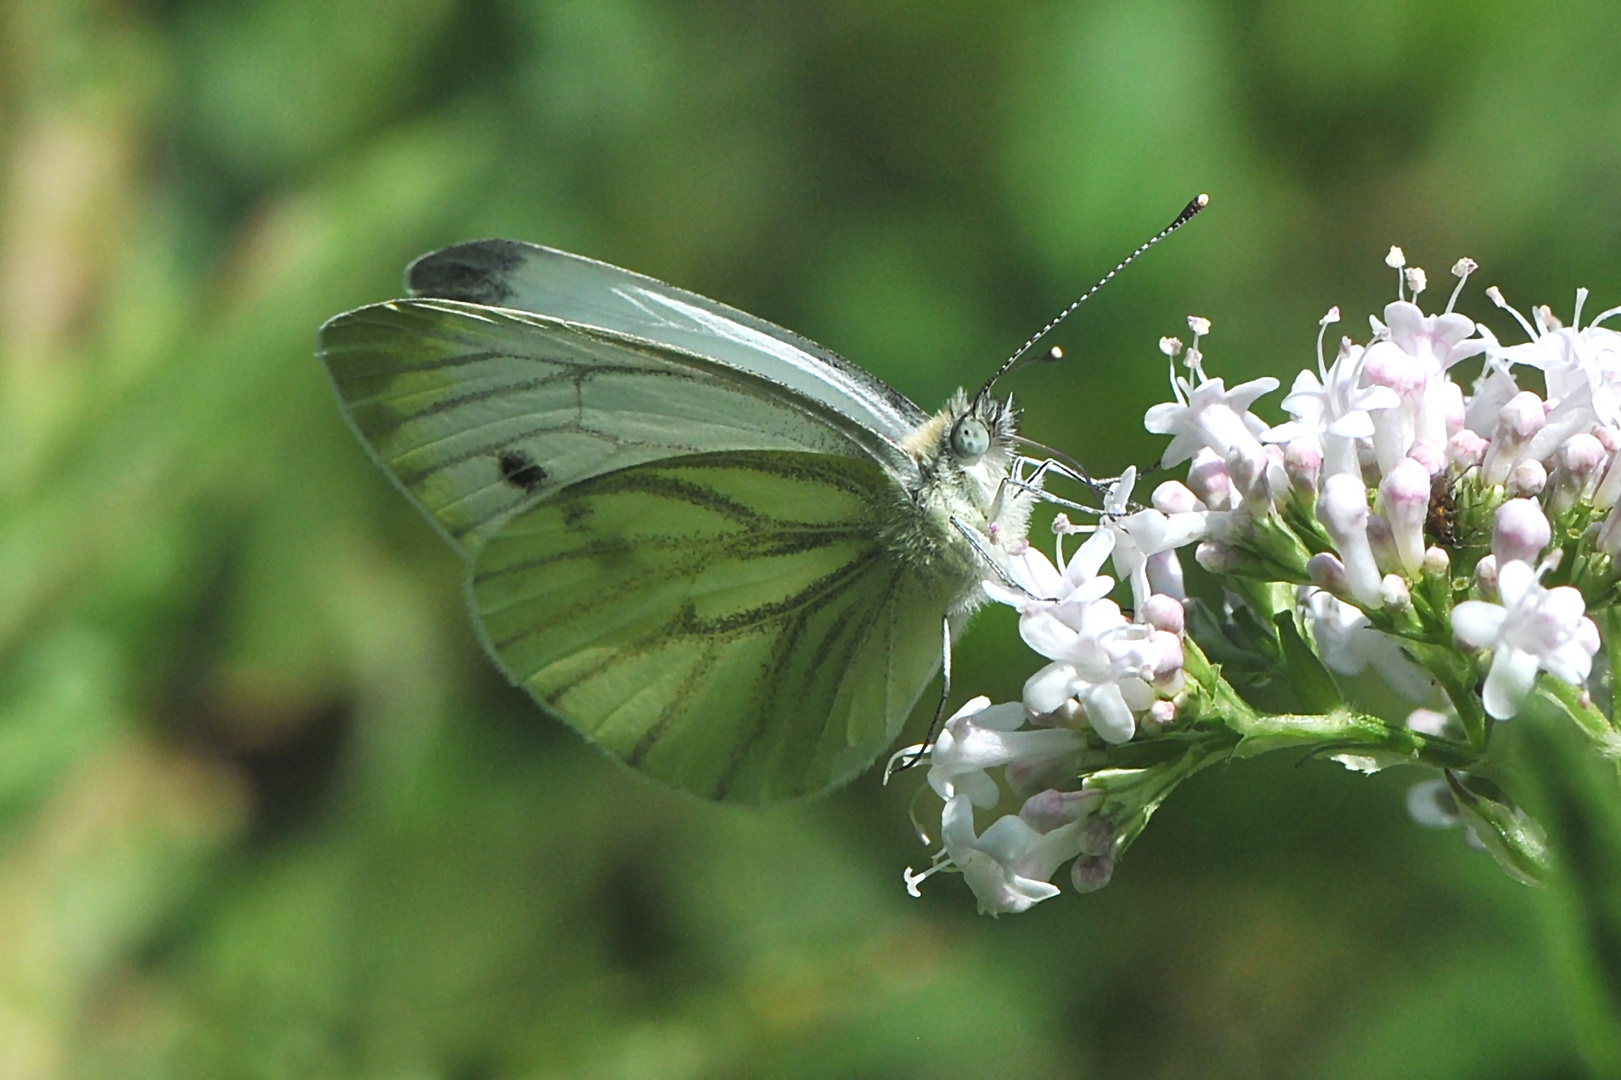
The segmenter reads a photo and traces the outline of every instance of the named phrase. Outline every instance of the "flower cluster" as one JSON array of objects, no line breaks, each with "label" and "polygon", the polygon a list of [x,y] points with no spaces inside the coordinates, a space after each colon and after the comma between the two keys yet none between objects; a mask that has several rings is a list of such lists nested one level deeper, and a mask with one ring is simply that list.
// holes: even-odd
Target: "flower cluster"
[{"label": "flower cluster", "polygon": [[[1404,762],[1443,770],[1441,794],[1512,875],[1531,881],[1538,871],[1534,828],[1492,782],[1478,795],[1470,777],[1490,777],[1486,729],[1521,712],[1540,687],[1612,756],[1621,740],[1607,714],[1608,684],[1593,673],[1621,573],[1621,333],[1603,326],[1621,307],[1581,323],[1587,292],[1579,289],[1570,327],[1540,306],[1526,319],[1493,288],[1486,295],[1518,323],[1528,341],[1504,346],[1490,329],[1453,310],[1476,264],[1460,259],[1445,310],[1427,315],[1419,303],[1427,275],[1391,248],[1399,288],[1364,344],[1343,337],[1329,360],[1324,337],[1341,316],[1332,308],[1318,324],[1315,370],[1301,371],[1280,403],[1289,419],[1269,425],[1251,407],[1281,384],[1263,377],[1230,388],[1204,371],[1205,319],[1191,318],[1192,346],[1166,337],[1173,400],[1147,410],[1146,429],[1170,437],[1160,467],[1187,466],[1184,478],[1158,484],[1148,508],[1132,503],[1135,469],[1103,488],[1094,521],[1080,526],[1058,514],[1055,558],[1026,547],[983,589],[1020,613],[1020,637],[1049,662],[1026,681],[1022,701],[998,706],[978,697],[952,718],[934,743],[901,752],[928,757],[930,785],[943,801],[943,848],[908,887],[943,869],[961,870],[985,912],[1019,911],[1058,892],[1049,879],[1069,860],[1077,890],[1101,887],[1118,856],[1177,782],[1208,764],[1283,746],[1315,747],[1358,769]],[[1177,551],[1190,545],[1214,583],[1191,600]],[[978,833],[973,812],[1002,804],[993,768],[1022,806]],[[1387,690],[1385,706],[1363,705],[1345,678],[1374,672]],[[1128,616],[1104,567],[1110,561],[1132,597]],[[1066,558],[1065,540],[1090,533]],[[1255,702],[1282,701],[1270,714]],[[1390,699],[1408,703],[1390,717]]]}]

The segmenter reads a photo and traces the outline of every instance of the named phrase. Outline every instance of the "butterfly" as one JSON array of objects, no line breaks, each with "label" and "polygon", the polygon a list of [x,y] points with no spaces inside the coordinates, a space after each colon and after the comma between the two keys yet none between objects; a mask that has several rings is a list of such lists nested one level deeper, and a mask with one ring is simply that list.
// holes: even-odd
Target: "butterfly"
[{"label": "butterfly", "polygon": [[757,317],[633,272],[535,244],[486,239],[421,256],[406,271],[408,297],[339,314],[320,329],[318,349],[351,426],[386,472],[468,562],[468,600],[482,644],[508,678],[611,755],[666,784],[703,797],[758,805],[812,795],[849,781],[892,743],[983,594],[980,584],[1023,546],[1031,507],[1056,460],[1022,455],[1011,399],[959,392],[933,415],[835,353]]}]

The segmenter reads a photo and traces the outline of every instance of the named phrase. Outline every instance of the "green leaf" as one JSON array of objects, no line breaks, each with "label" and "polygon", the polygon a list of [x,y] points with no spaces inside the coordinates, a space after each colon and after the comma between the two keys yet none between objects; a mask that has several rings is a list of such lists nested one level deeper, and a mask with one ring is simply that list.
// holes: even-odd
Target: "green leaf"
[{"label": "green leaf", "polygon": [[1326,713],[1343,705],[1344,699],[1331,675],[1299,631],[1296,614],[1292,611],[1280,611],[1275,614],[1273,621],[1277,629],[1290,684],[1304,712]]},{"label": "green leaf", "polygon": [[1462,815],[1500,867],[1510,876],[1524,884],[1540,887],[1545,884],[1549,870],[1549,861],[1546,834],[1540,826],[1521,811],[1486,797],[1467,788],[1450,769],[1444,774]]}]

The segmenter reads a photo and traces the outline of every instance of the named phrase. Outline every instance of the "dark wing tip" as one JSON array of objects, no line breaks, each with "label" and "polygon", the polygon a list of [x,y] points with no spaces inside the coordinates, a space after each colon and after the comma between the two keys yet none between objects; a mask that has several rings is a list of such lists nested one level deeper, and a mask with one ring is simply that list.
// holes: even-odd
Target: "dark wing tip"
[{"label": "dark wing tip", "polygon": [[506,278],[525,262],[527,245],[517,241],[490,239],[454,245],[423,255],[411,263],[406,271],[406,285],[412,296],[469,302],[501,307],[514,293]]}]

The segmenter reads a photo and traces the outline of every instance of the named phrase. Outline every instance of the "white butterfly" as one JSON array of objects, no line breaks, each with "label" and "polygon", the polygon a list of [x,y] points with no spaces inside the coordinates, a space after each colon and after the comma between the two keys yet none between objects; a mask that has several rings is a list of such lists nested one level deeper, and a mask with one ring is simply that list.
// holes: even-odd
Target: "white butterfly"
[{"label": "white butterfly", "polygon": [[1011,402],[960,393],[932,417],[879,380],[812,342],[735,309],[619,268],[536,245],[494,240],[449,247],[416,260],[406,274],[412,298],[363,307],[323,325],[318,346],[351,424],[385,469],[469,561],[469,599],[483,643],[502,670],[547,708],[631,766],[697,795],[757,804],[812,794],[847,781],[887,748],[948,653],[951,635],[984,598],[979,584],[1020,547],[1047,463],[1019,455]]}]

